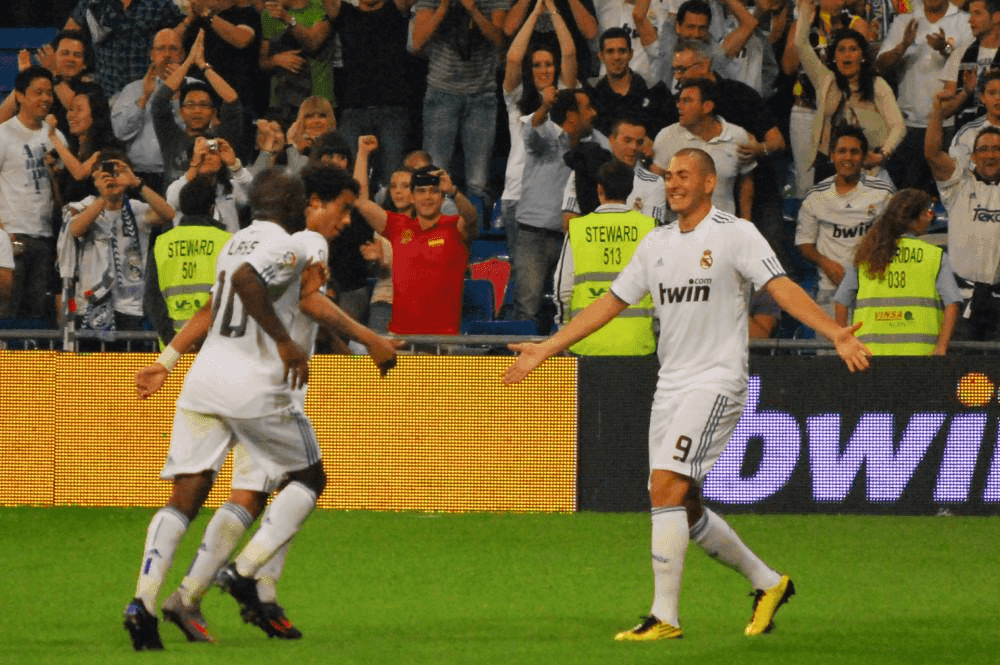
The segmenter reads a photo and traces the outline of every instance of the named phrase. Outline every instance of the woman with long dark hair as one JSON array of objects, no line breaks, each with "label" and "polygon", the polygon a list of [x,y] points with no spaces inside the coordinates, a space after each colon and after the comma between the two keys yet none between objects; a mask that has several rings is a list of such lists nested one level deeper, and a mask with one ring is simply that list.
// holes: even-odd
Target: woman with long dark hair
[{"label": "woman with long dark hair", "polygon": [[853,267],[847,270],[834,297],[836,321],[846,326],[849,308],[854,308],[853,323],[864,322],[857,337],[869,346],[875,355],[944,355],[957,322],[962,297],[946,254],[942,249],[916,237],[926,232],[935,217],[932,199],[925,191],[909,188],[897,193],[858,246]]},{"label": "woman with long dark hair", "polygon": [[112,127],[109,102],[100,87],[91,83],[74,82],[72,86],[74,95],[71,105],[67,110],[67,119],[69,134],[65,143],[59,137],[54,125],[54,117],[50,122],[50,138],[64,168],[64,173],[56,180],[62,200],[67,202],[79,200],[96,191],[91,177],[96,171],[103,150],[123,151],[124,145],[115,137]]},{"label": "woman with long dark hair", "polygon": [[[553,0],[536,0],[535,6],[516,35],[507,52],[506,69],[503,85],[504,98],[507,110],[511,146],[507,161],[504,190],[501,196],[501,213],[507,241],[508,253],[512,253],[516,243],[516,208],[521,195],[521,185],[526,153],[523,135],[525,125],[521,118],[534,113],[541,105],[541,91],[548,87],[571,88],[577,86],[577,61],[575,44],[566,23],[555,8]],[[548,42],[534,42],[532,38],[534,29],[540,17],[547,13],[552,22],[559,45],[559,52],[554,51]],[[514,284],[514,274],[509,281]]]},{"label": "woman with long dark hair", "polygon": [[905,137],[906,127],[896,99],[888,83],[876,73],[874,61],[868,42],[864,35],[852,29],[841,29],[834,34],[827,50],[827,63],[823,63],[809,45],[809,25],[812,21],[816,8],[812,0],[798,0],[799,20],[796,27],[795,40],[804,70],[815,88],[817,109],[812,128],[812,141],[809,152],[815,160],[814,182],[818,182],[834,173],[829,159],[831,138],[835,128],[841,125],[855,125],[862,128],[871,147],[863,165],[870,175],[876,175],[890,181],[884,166],[892,152]]},{"label": "woman with long dark hair", "polygon": [[[789,120],[790,147],[795,166],[795,178],[797,195],[802,198],[814,182],[813,163],[815,155],[810,149],[812,142],[812,128],[817,106],[816,90],[803,69],[799,48],[794,39],[797,26],[806,19],[800,15],[789,28],[781,58],[781,67],[784,74],[795,79],[792,88],[793,104]],[[870,27],[864,19],[848,10],[845,5],[845,0],[819,0],[817,9],[808,25],[807,41],[810,49],[823,62],[826,58],[828,49],[835,33],[844,28],[850,28],[866,36],[870,34]]]}]

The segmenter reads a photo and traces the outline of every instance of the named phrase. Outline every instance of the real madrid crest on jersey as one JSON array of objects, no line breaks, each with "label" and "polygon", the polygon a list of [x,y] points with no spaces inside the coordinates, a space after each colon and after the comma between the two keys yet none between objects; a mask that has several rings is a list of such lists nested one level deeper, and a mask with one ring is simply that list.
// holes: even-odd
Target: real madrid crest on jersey
[{"label": "real madrid crest on jersey", "polygon": [[633,209],[637,211],[642,211],[643,207],[643,197],[637,197],[633,203]]},{"label": "real madrid crest on jersey", "polygon": [[406,244],[413,240],[413,231],[410,229],[404,229],[401,234],[400,241],[402,244]]},{"label": "real madrid crest on jersey", "polygon": [[877,208],[875,204],[870,204],[867,209],[867,215],[871,218],[875,217]]},{"label": "real madrid crest on jersey", "polygon": [[283,256],[281,262],[282,268],[287,269],[293,268],[296,264],[298,259],[296,254],[291,251],[287,251]]},{"label": "real madrid crest on jersey", "polygon": [[700,260],[700,264],[701,268],[706,269],[710,269],[714,262],[711,250],[705,249]]}]

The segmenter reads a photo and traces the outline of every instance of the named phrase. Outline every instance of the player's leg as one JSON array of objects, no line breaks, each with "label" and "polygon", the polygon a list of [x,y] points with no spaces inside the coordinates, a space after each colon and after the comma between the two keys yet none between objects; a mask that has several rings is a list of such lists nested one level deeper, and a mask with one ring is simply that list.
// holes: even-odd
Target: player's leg
[{"label": "player's leg", "polygon": [[731,526],[719,515],[701,503],[700,488],[693,487],[685,501],[691,527],[690,536],[711,558],[738,571],[746,577],[755,590],[752,618],[745,628],[745,635],[756,636],[773,630],[773,618],[779,607],[795,593],[794,585],[789,577],[781,574],[770,567],[746,545]]},{"label": "player's leg", "polygon": [[140,570],[134,599],[125,608],[125,625],[131,636],[135,650],[157,650],[163,648],[157,628],[157,598],[178,546],[212,486],[213,472],[207,471],[200,474],[186,474],[175,477],[172,494],[166,505],[154,515],[148,527]]},{"label": "player's leg", "polygon": [[217,573],[261,510],[267,498],[267,494],[233,489],[227,502],[217,510],[207,526],[199,549],[180,586],[162,606],[164,618],[176,624],[190,642],[216,642],[215,638],[210,633],[205,619],[200,610],[201,600]]},{"label": "player's leg", "polygon": [[125,627],[130,632],[135,650],[162,649],[156,618],[158,596],[181,539],[203,504],[211,489],[216,474],[226,456],[231,435],[221,422],[212,416],[176,409],[168,456],[160,475],[164,479],[173,481],[172,493],[165,506],[155,514],[148,528],[135,596],[125,609]]},{"label": "player's leg", "polygon": [[178,590],[184,606],[193,607],[198,606],[218,571],[226,562],[239,543],[246,531],[253,523],[262,510],[267,498],[266,493],[237,489],[233,489],[227,501],[215,513],[207,526],[199,549]]},{"label": "player's leg", "polygon": [[[702,504],[700,483],[691,485],[684,501],[691,538],[713,559],[738,571],[746,577],[756,591],[751,620],[745,628],[745,635],[752,636],[768,632],[773,628],[773,618],[779,607],[795,593],[794,585],[788,576],[783,576],[769,566],[746,545],[731,526],[719,515]],[[727,444],[732,430],[726,437]]]},{"label": "player's leg", "polygon": [[262,520],[261,526],[233,563],[226,566],[218,575],[223,588],[240,602],[242,616],[272,636],[291,637],[269,621],[272,612],[260,602],[255,576],[295,535],[313,509],[326,484],[326,478],[320,459],[320,452],[314,429],[305,414],[295,408],[286,413],[267,418],[232,421],[258,472],[269,478],[286,478],[288,483],[275,495]]},{"label": "player's leg", "polygon": [[649,617],[640,625],[616,635],[616,639],[633,641],[676,638],[682,635],[679,625],[679,598],[685,557],[689,539],[689,528],[685,500],[693,486],[697,486],[720,455],[742,411],[742,405],[722,395],[700,391],[692,391],[676,397],[659,397],[651,412],[649,444],[651,470],[649,484],[652,513],[651,555],[654,578],[654,599]]},{"label": "player's leg", "polygon": [[315,507],[317,499],[325,487],[326,477],[320,461],[307,468],[290,474],[290,481],[273,499],[259,529],[234,562],[236,572],[245,577],[254,577],[264,564],[274,556],[278,550],[292,539]]},{"label": "player's leg", "polygon": [[651,524],[651,556],[654,581],[654,598],[650,612],[643,622],[631,629],[618,633],[614,639],[622,641],[645,641],[680,638],[682,634],[678,613],[679,596],[684,563],[688,542],[686,518],[683,501],[690,480],[678,474],[664,469],[652,469],[650,476]]}]

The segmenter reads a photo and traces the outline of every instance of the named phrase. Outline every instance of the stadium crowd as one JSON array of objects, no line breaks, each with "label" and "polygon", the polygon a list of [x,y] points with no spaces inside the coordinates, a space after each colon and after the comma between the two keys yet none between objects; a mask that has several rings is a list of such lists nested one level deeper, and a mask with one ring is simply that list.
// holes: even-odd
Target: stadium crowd
[{"label": "stadium crowd", "polygon": [[[1000,323],[1000,187],[1000,0],[895,0],[483,0],[78,0],[54,18],[58,35],[36,51],[20,51],[14,89],[0,107],[0,318],[107,331],[155,329],[165,343],[198,306],[211,286],[213,271],[197,263],[252,219],[247,195],[255,174],[279,164],[295,175],[308,165],[346,169],[361,184],[361,195],[351,226],[330,244],[330,294],[357,320],[389,332],[456,334],[460,329],[463,286],[477,236],[486,233],[511,267],[503,318],[529,321],[543,335],[573,315],[571,282],[588,279],[565,268],[571,228],[602,229],[573,219],[634,210],[659,225],[672,223],[665,172],[675,152],[696,146],[713,157],[719,180],[712,203],[753,222],[774,248],[785,270],[833,314],[836,288],[860,266],[854,252],[899,190],[921,190],[932,200],[932,226],[947,218],[947,259],[961,297],[955,339],[997,339]],[[634,178],[604,170],[609,161],[620,162]],[[32,11],[18,1],[14,19]]]}]

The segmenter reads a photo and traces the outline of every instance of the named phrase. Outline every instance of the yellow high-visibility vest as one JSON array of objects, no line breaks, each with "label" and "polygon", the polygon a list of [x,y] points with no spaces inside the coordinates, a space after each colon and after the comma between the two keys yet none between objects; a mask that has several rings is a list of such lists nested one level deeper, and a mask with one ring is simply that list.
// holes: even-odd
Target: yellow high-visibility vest
[{"label": "yellow high-visibility vest", "polygon": [[[571,219],[569,226],[569,245],[573,253],[574,283],[570,309],[571,318],[592,302],[607,292],[612,282],[630,260],[642,238],[655,227],[655,220],[631,209],[624,212],[597,212]],[[655,339],[653,329],[654,310],[651,296],[647,294],[640,302],[629,307],[604,327],[570,347],[570,351],[579,355],[626,356],[648,355],[655,352]]]},{"label": "yellow high-visibility vest", "polygon": [[882,281],[869,276],[866,264],[858,267],[859,286],[853,320],[865,322],[857,336],[877,355],[931,355],[943,323],[943,306],[935,284],[940,271],[943,249],[914,238],[903,237],[898,240],[897,252],[886,269]]}]

